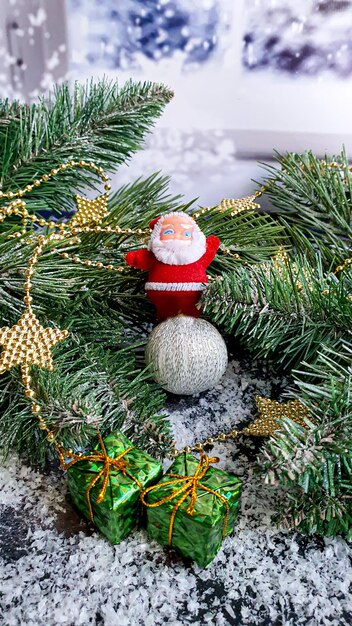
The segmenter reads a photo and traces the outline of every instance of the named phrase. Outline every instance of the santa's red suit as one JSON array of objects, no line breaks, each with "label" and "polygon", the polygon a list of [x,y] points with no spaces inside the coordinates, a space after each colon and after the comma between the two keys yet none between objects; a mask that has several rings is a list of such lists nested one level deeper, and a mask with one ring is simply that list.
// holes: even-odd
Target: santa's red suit
[{"label": "santa's red suit", "polygon": [[[156,308],[158,321],[181,314],[197,317],[201,316],[201,311],[196,305],[208,279],[205,271],[215,256],[220,244],[220,240],[215,235],[211,235],[205,239],[205,253],[195,262],[179,265],[165,263],[157,259],[152,250],[142,249],[126,253],[126,262],[131,266],[149,272],[148,281],[145,286],[147,295]],[[150,223],[152,228],[159,218]]]}]

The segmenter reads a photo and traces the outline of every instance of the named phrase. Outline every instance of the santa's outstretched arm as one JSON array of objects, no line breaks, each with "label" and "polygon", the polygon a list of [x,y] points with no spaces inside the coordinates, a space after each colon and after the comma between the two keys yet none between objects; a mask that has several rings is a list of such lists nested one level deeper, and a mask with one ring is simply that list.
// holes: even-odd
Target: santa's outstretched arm
[{"label": "santa's outstretched arm", "polygon": [[204,267],[207,267],[211,262],[213,260],[220,245],[220,241],[219,238],[214,235],[211,235],[207,237],[206,242],[206,251],[204,255],[202,256],[201,260]]},{"label": "santa's outstretched arm", "polygon": [[149,250],[145,249],[138,249],[140,250],[131,251],[127,253],[125,259],[127,264],[138,269],[147,271],[151,269],[154,262],[154,256]]}]

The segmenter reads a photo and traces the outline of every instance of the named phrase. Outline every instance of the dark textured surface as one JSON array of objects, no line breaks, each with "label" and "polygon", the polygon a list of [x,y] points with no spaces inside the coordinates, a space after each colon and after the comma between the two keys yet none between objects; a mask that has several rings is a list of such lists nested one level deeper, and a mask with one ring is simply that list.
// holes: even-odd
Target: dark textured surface
[{"label": "dark textured surface", "polygon": [[29,525],[29,520],[11,506],[3,506],[0,510],[0,534],[1,556],[5,564],[16,561],[26,554],[28,550],[28,544],[27,537]]}]

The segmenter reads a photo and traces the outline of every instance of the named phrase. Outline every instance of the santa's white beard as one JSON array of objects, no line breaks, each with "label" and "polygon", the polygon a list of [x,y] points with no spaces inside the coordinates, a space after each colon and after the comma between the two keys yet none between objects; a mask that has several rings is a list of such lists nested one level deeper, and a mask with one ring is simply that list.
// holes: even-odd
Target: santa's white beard
[{"label": "santa's white beard", "polygon": [[171,265],[186,265],[198,261],[204,254],[206,250],[206,239],[203,233],[199,233],[197,239],[190,242],[183,240],[168,240],[162,241],[158,239],[150,242],[150,249],[158,260],[163,263]]}]

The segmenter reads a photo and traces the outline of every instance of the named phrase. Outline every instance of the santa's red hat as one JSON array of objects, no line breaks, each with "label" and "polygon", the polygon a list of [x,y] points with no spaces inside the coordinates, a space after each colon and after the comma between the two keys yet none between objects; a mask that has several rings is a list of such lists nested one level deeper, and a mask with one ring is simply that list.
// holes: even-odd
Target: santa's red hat
[{"label": "santa's red hat", "polygon": [[159,216],[150,221],[149,226],[151,230],[153,230],[156,224],[159,220],[161,216]]}]

